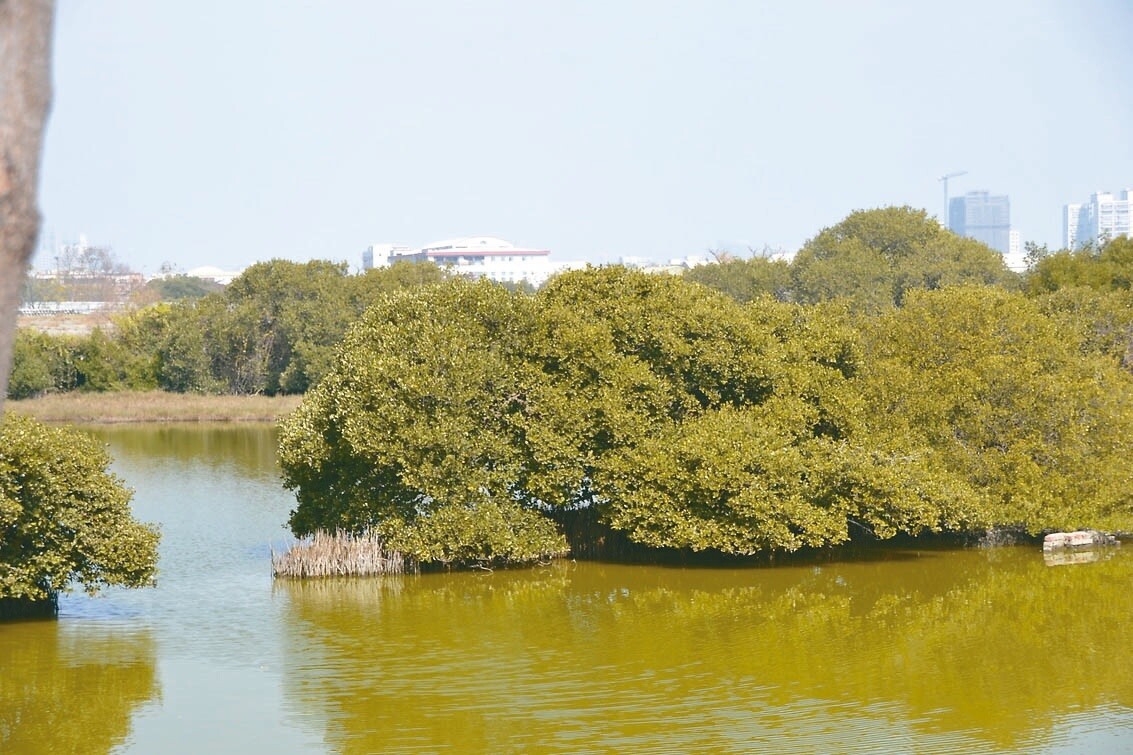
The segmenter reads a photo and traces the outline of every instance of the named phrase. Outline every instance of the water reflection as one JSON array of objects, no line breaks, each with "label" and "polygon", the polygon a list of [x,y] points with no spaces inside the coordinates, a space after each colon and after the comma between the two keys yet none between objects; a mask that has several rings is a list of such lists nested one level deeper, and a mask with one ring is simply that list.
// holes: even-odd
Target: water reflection
[{"label": "water reflection", "polygon": [[112,444],[115,461],[129,465],[140,464],[150,466],[157,462],[202,465],[219,471],[228,469],[237,474],[257,479],[278,477],[277,452],[277,434],[274,425],[259,423],[204,423],[158,424],[154,423],[117,426],[87,426],[83,430]]},{"label": "water reflection", "polygon": [[[271,591],[270,546],[287,538],[283,525],[294,499],[279,483],[274,428],[241,424],[220,426],[181,425],[169,427],[129,425],[87,429],[110,444],[114,470],[136,492],[132,505],[138,519],[158,523],[162,530],[157,588],[137,591],[109,590],[96,600],[73,594],[60,602],[60,626],[78,628],[113,625],[148,628],[155,640],[162,699],[135,715],[129,737],[114,750],[123,753],[271,752],[276,755],[326,752],[318,738],[307,735],[306,717],[290,709],[282,699],[280,609]],[[83,748],[58,752],[99,752]]]},{"label": "water reflection", "polygon": [[148,703],[158,700],[159,687],[155,666],[155,644],[150,632],[94,627],[73,628],[55,621],[0,624],[0,753],[103,753],[122,743],[128,735],[133,715]]},{"label": "water reflection", "polygon": [[241,426],[126,427],[91,430],[111,443],[115,470],[135,491],[135,513],[163,527],[158,588],[144,591],[109,590],[103,598],[67,597],[58,623],[0,625],[0,752],[270,752],[274,753],[467,752],[894,751],[1111,752],[1132,749],[1133,651],[1121,634],[1133,616],[1133,554],[1125,546],[1093,562],[1047,567],[1038,548],[987,551],[879,551],[857,561],[742,569],[686,569],[565,563],[528,571],[420,576],[369,580],[271,583],[268,544],[285,537],[283,524],[294,499],[279,486],[272,429]]},{"label": "water reflection", "polygon": [[458,748],[469,751],[631,751],[800,749],[805,750],[1031,751],[1056,749],[1070,735],[1081,745],[1091,716],[1117,716],[1128,728],[1133,697],[1133,645],[1124,634],[1133,610],[1133,557],[1118,550],[1099,562],[1052,570],[1034,548],[907,553],[904,561],[842,563],[746,570],[691,570],[571,564],[533,571],[276,584],[287,597],[288,644],[306,649],[286,657],[286,694],[296,706],[317,711],[328,723],[327,739],[344,752]]}]

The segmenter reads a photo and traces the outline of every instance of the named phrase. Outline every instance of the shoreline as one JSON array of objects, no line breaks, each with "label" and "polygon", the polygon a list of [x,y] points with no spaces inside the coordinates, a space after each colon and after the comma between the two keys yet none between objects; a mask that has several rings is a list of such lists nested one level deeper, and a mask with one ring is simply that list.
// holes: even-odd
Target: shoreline
[{"label": "shoreline", "polygon": [[89,393],[77,392],[51,394],[35,398],[4,401],[4,410],[29,416],[46,423],[100,424],[183,422],[187,423],[226,422],[276,422],[296,408],[302,399],[301,395],[270,396],[256,395],[235,396],[167,393],[162,391]]}]

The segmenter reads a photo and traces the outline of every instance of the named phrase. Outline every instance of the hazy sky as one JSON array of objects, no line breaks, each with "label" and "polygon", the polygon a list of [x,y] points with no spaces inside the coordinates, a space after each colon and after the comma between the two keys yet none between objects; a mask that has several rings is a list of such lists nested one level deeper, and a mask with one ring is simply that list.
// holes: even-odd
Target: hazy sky
[{"label": "hazy sky", "polygon": [[[1133,6],[1126,0],[1011,0],[767,2],[566,1],[202,0],[58,0],[55,57],[55,92],[42,173],[45,246],[79,238],[111,247],[122,261],[151,274],[166,260],[185,270],[205,263],[231,269],[269,258],[345,260],[356,267],[365,246],[383,241],[421,244],[452,236],[488,234],[552,251],[552,259],[604,261],[627,255],[666,259],[726,245],[794,249],[853,210],[904,203],[941,213],[943,173],[966,170],[949,188],[1007,193],[1022,239],[1059,244],[1061,204],[1133,185]],[[41,250],[35,265],[49,268],[52,254]]]}]

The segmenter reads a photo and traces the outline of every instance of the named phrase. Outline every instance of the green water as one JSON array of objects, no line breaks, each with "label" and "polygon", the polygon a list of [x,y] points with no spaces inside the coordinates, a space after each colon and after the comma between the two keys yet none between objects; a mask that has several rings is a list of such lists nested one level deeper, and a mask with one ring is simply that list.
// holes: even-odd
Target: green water
[{"label": "green water", "polygon": [[1049,566],[1035,547],[988,550],[906,550],[855,560],[740,569],[684,569],[567,562],[525,571],[273,584],[269,574],[270,549],[288,541],[282,524],[293,501],[279,488],[271,429],[241,427],[125,428],[93,430],[110,444],[117,472],[136,490],[135,511],[164,529],[158,589],[64,599],[59,621],[0,624],[0,753],[751,752],[1133,752],[1133,548],[1116,549],[1095,562]]}]

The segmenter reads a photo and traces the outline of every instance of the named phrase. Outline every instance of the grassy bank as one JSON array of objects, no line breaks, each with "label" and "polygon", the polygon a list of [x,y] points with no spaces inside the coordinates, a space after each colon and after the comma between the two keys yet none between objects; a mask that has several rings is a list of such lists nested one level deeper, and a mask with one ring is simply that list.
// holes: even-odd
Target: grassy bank
[{"label": "grassy bank", "polygon": [[91,393],[73,392],[17,401],[9,400],[3,404],[7,410],[32,416],[46,422],[91,423],[158,422],[274,422],[298,406],[302,396],[213,396],[152,391],[147,392]]}]

